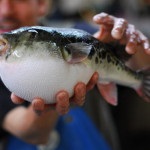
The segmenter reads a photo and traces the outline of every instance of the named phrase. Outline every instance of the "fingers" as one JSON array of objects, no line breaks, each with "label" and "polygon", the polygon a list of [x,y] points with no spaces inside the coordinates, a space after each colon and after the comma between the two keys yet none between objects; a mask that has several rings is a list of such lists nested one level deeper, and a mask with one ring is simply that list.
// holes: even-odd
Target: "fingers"
[{"label": "fingers", "polygon": [[56,96],[56,111],[61,115],[62,115],[66,114],[69,110],[70,103],[69,100],[69,96],[68,92],[64,91],[59,92]]},{"label": "fingers", "polygon": [[136,30],[134,25],[128,25],[128,27],[126,31],[127,41],[126,47],[126,51],[130,54],[134,54],[136,51],[136,47],[137,45],[139,41],[140,43],[140,37],[139,39],[138,34]]},{"label": "fingers", "polygon": [[93,21],[98,24],[104,24],[110,27],[112,27],[114,23],[114,17],[110,15],[109,15],[106,13],[101,13],[99,14],[98,14],[93,17]]},{"label": "fingers", "polygon": [[44,107],[45,109],[45,103],[43,99],[37,98],[35,99],[33,99],[32,104],[31,102],[32,107],[36,114],[41,115],[41,113],[45,111]]},{"label": "fingers", "polygon": [[67,92],[65,91],[60,91],[60,92],[56,94],[56,103],[52,104],[45,104],[45,101],[43,99],[39,98],[37,98],[33,99],[32,104],[31,104],[33,109],[37,115],[41,115],[41,114],[46,112],[52,109],[56,109],[57,113],[61,115],[62,115],[66,114],[69,110],[70,103],[69,102],[69,96]]},{"label": "fingers", "polygon": [[95,72],[88,83],[86,87],[87,91],[88,91],[92,89],[93,89],[96,84],[98,80],[99,76],[97,72]]},{"label": "fingers", "polygon": [[81,82],[77,84],[74,89],[74,95],[71,99],[71,101],[75,103],[76,105],[81,106],[83,105],[85,101],[86,89],[86,85],[83,83]]},{"label": "fingers", "polygon": [[[76,85],[74,89],[74,96],[70,99],[69,100],[69,96],[68,92],[64,91],[61,91],[56,94],[56,104],[45,104],[45,102],[44,100],[40,98],[36,98],[32,100],[31,105],[36,114],[40,115],[45,112],[51,109],[52,108],[56,109],[56,110],[60,115],[64,115],[65,114],[69,111],[70,101],[72,101],[76,104],[80,106],[82,106],[84,104],[85,100],[85,96],[87,91],[91,90],[95,85],[97,82],[98,78],[98,74],[99,73],[95,72],[88,83],[87,86],[83,83],[81,82]],[[11,97],[13,102],[17,104],[24,102],[24,100],[18,97],[14,94],[12,93]]]},{"label": "fingers", "polygon": [[99,31],[94,34],[94,37],[101,41],[105,43],[108,43],[114,41],[114,40],[111,35],[111,29],[106,28],[104,25],[101,25],[101,27]]},{"label": "fingers", "polygon": [[25,101],[24,100],[17,96],[13,93],[11,95],[11,99],[13,103],[17,104],[21,104]]},{"label": "fingers", "polygon": [[135,26],[130,24],[129,23],[127,30],[126,28],[127,43],[126,50],[129,54],[133,54],[137,52],[135,51],[137,51],[139,46],[141,48],[144,49],[147,54],[150,54],[150,46],[148,38],[141,32],[138,30],[136,30]]},{"label": "fingers", "polygon": [[[125,19],[121,18],[117,18],[113,16],[109,15],[105,13],[101,13],[97,15],[96,14],[93,18],[93,21],[98,24],[101,25],[100,31],[96,34],[94,35],[100,40],[106,42],[110,42],[115,40],[113,39],[120,39],[122,38],[125,31],[127,25],[127,21]],[[98,34],[99,32],[99,36]]]},{"label": "fingers", "polygon": [[146,37],[146,39],[141,42],[143,42],[143,46],[145,50],[146,53],[149,54],[150,54],[150,44],[148,39]]},{"label": "fingers", "polygon": [[119,40],[120,39],[122,38],[126,29],[127,23],[128,22],[124,19],[122,18],[114,18],[114,25],[111,32],[112,37]]},{"label": "fingers", "polygon": [[85,85],[85,84],[81,82],[76,85],[74,91],[74,95],[71,100],[76,104],[80,106],[82,106],[85,102],[85,98],[86,94],[89,90],[93,89],[97,82],[99,76],[97,72],[95,72],[91,78],[87,85]]},{"label": "fingers", "polygon": [[111,33],[111,32],[114,22],[113,18],[108,15],[109,14],[104,13],[100,13],[100,14],[94,16],[93,19],[94,22],[100,25],[100,29],[95,35],[94,33],[94,37],[95,37],[101,41],[106,42],[110,42],[112,40]]},{"label": "fingers", "polygon": [[84,83],[81,82],[76,85],[74,89],[74,95],[73,97],[69,99],[69,94],[65,91],[60,91],[56,96],[56,109],[59,114],[65,114],[69,111],[70,101],[71,101],[76,104],[76,105],[81,106],[84,104],[85,100],[85,98],[87,91],[91,90],[96,84],[98,79],[98,74],[96,71],[91,78],[88,84],[87,83],[87,87]]},{"label": "fingers", "polygon": [[119,43],[120,41],[120,44],[125,44],[126,46],[126,52],[130,54],[134,54],[135,53],[140,49],[144,50],[147,54],[150,54],[150,46],[148,38],[141,32],[135,28],[135,26],[131,24],[128,24],[128,23],[125,19],[112,16],[105,13],[101,13],[97,15],[96,14],[93,18],[93,21],[101,26],[100,31],[97,32],[94,36],[100,40],[104,42],[112,42],[118,40]]},{"label": "fingers", "polygon": [[121,39],[126,29],[127,25],[127,21],[125,19],[121,18],[117,18],[113,16],[109,15],[105,13],[101,13],[97,15],[96,14],[93,18],[93,21],[97,23],[98,24],[102,25],[102,31],[104,27],[106,29],[104,30],[110,31],[112,37],[116,39]]}]

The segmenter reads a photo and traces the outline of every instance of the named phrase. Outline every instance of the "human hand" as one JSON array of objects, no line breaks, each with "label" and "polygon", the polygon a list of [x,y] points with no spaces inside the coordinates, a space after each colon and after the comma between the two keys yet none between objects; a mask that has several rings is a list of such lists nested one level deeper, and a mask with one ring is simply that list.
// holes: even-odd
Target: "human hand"
[{"label": "human hand", "polygon": [[[117,41],[121,44],[126,46],[125,49],[128,54],[135,54],[129,62],[128,60],[128,65],[132,68],[137,68],[141,66],[145,66],[148,64],[149,66],[150,58],[149,60],[150,52],[150,46],[148,38],[141,32],[140,31],[136,29],[134,25],[128,23],[127,20],[126,20],[122,18],[118,18],[105,13],[102,13],[98,14],[93,17],[93,21],[99,25],[100,25],[100,30],[96,33],[94,35],[96,38],[103,42],[107,43],[111,42],[115,42]],[[100,92],[106,101],[111,104],[116,106],[118,102],[117,97],[117,92],[116,85],[113,83],[103,84],[98,83],[98,88]]]},{"label": "human hand", "polygon": [[[10,112],[6,114],[4,119],[2,123],[2,126],[6,131],[25,141],[32,144],[46,144],[49,138],[49,136],[51,132],[54,128],[57,122],[59,116],[58,115],[56,111],[52,110],[46,111],[48,112],[44,112],[40,115],[37,115],[33,110],[32,106],[30,105],[27,107],[19,106],[9,111]],[[14,120],[15,117],[15,122]]]},{"label": "human hand", "polygon": [[[27,107],[17,107],[10,111],[6,116],[3,122],[3,127],[5,130],[29,143],[34,144],[45,144],[47,141],[50,133],[53,129],[57,121],[58,117],[58,113],[63,114],[67,113],[68,109],[69,109],[69,105],[71,101],[78,105],[83,105],[86,92],[92,89],[96,83],[98,79],[98,73],[94,73],[88,84],[86,85],[82,83],[78,83],[75,87],[74,92],[74,96],[69,99],[69,94],[65,91],[61,91],[56,94],[56,104],[52,106],[44,104],[44,100],[43,100],[39,98],[33,100],[32,104]],[[11,96],[13,102],[17,104],[21,104],[25,101],[12,93]],[[49,108],[53,107],[57,110],[56,111]],[[15,122],[14,120],[13,122],[14,118],[15,116]],[[40,112],[40,115],[36,115],[39,114]]]},{"label": "human hand", "polygon": [[[87,92],[93,88],[97,82],[98,78],[98,74],[96,71],[91,78],[87,85],[86,85],[83,83],[77,83],[77,84],[74,88],[74,93],[73,97],[69,98],[69,95],[67,91],[59,91],[56,95],[56,103],[54,104],[45,104],[44,100],[40,98],[36,98],[32,101],[31,105],[34,111],[38,114],[40,114],[51,109],[57,109],[55,110],[59,113],[58,114],[62,115],[66,114],[69,110],[70,104],[72,102],[79,106],[81,106],[83,105],[85,101],[85,97],[86,93]],[[24,100],[17,96],[13,93],[12,92],[11,97],[12,101],[16,104],[20,104],[24,102]]]},{"label": "human hand", "polygon": [[122,44],[126,45],[126,52],[130,54],[132,54],[136,53],[139,49],[143,49],[147,54],[150,54],[150,46],[148,38],[141,32],[140,31],[136,29],[134,25],[128,23],[127,20],[123,19],[124,18],[119,18],[109,15],[105,13],[101,13],[99,14],[98,14],[93,17],[93,21],[101,26],[100,29],[94,36],[98,39],[104,42],[112,42],[117,40],[118,41]]}]

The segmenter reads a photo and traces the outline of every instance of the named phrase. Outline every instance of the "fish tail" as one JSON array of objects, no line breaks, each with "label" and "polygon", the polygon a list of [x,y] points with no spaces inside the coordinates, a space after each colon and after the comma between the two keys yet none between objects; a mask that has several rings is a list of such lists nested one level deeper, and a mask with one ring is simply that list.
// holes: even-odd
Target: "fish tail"
[{"label": "fish tail", "polygon": [[142,73],[143,79],[142,78],[142,83],[140,89],[136,89],[137,92],[145,101],[150,102],[150,66],[149,68],[143,71],[138,72],[141,73]]}]

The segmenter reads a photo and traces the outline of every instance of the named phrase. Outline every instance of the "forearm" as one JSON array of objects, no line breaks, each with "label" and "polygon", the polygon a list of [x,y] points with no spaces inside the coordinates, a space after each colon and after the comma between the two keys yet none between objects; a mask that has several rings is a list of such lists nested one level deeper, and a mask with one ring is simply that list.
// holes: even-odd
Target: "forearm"
[{"label": "forearm", "polygon": [[27,142],[34,144],[42,144],[47,142],[49,134],[50,134],[51,130],[53,130],[54,127],[57,121],[58,117],[57,113],[55,111],[51,110],[42,114],[39,116],[38,117],[32,109],[32,108],[19,107],[10,111],[6,116],[3,123],[3,128],[7,131],[20,138]]}]

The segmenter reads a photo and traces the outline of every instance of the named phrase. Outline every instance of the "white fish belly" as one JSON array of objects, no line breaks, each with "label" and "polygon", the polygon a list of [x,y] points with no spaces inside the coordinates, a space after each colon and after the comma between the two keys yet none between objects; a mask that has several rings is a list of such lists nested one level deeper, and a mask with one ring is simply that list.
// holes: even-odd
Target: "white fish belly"
[{"label": "white fish belly", "polygon": [[64,61],[59,59],[56,62],[56,59],[49,59],[45,60],[45,59],[41,60],[35,59],[35,61],[32,57],[32,59],[27,59],[19,61],[21,62],[10,63],[10,64],[5,62],[1,63],[0,68],[1,77],[4,83],[9,90],[24,99],[31,102],[33,99],[37,97],[45,99],[45,103],[54,103],[55,99],[56,93],[62,90],[67,90],[70,96],[70,98],[73,94],[73,91],[74,87],[77,83],[81,81],[85,83],[87,83],[92,75],[94,71],[92,68],[81,63],[79,64],[69,64]]}]

